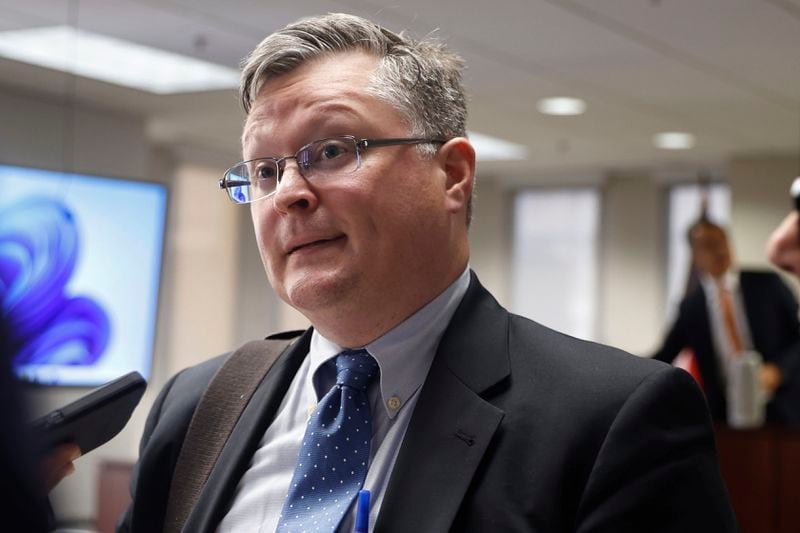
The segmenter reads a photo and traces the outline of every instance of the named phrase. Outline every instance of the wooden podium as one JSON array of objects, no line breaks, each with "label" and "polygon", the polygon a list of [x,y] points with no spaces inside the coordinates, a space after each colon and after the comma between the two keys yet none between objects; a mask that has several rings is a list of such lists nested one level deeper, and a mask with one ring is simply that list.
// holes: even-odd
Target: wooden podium
[{"label": "wooden podium", "polygon": [[800,529],[800,428],[769,426],[754,430],[736,430],[718,424],[715,431],[722,474],[729,491],[732,504],[742,533],[797,533]]},{"label": "wooden podium", "polygon": [[128,462],[112,461],[105,461],[100,463],[98,491],[98,512],[96,522],[97,533],[114,533],[117,523],[131,502],[129,491],[129,485],[133,464]]}]

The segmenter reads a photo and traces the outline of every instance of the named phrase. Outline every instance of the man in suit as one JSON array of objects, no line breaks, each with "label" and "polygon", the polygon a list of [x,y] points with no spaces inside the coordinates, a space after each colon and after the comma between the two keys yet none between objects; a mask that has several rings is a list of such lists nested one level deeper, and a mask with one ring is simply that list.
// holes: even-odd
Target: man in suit
[{"label": "man in suit", "polygon": [[[244,409],[186,521],[184,532],[297,530],[352,531],[355,487],[371,490],[370,530],[385,532],[492,531],[735,531],[735,523],[719,472],[710,421],[700,393],[688,374],[663,364],[563,335],[503,310],[469,269],[468,229],[475,168],[474,150],[465,136],[466,108],[461,79],[462,60],[438,43],[414,41],[354,16],[334,14],[298,22],[266,38],[249,57],[243,70],[242,99],[247,115],[243,137],[244,163],[232,167],[221,181],[234,201],[250,205],[261,256],[272,288],[314,325],[279,356]],[[121,531],[150,532],[163,530],[174,467],[195,408],[221,357],[181,372],[164,387],[149,416],[132,485],[133,504],[121,523]],[[343,413],[354,397],[361,403],[327,427],[327,408]],[[329,456],[363,442],[367,447],[335,461]],[[350,380],[355,373],[371,384],[357,387]],[[368,368],[361,374],[351,365],[357,358]]]},{"label": "man in suit", "polygon": [[726,233],[721,227],[704,218],[692,226],[688,233],[694,265],[699,274],[700,284],[682,300],[677,317],[655,358],[670,363],[684,347],[691,348],[697,361],[710,410],[716,420],[725,421],[727,415],[726,394],[727,372],[732,361],[746,350],[756,350],[764,360],[760,376],[761,386],[771,398],[767,406],[767,421],[783,423],[800,423],[800,410],[795,399],[795,380],[800,362],[800,329],[797,318],[798,306],[791,292],[773,271],[733,271],[732,256]]}]

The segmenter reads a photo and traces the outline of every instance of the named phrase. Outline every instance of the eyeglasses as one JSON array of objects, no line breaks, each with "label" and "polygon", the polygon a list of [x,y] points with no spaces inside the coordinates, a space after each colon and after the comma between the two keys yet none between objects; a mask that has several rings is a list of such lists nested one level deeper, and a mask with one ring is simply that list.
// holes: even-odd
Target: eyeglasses
[{"label": "eyeglasses", "polygon": [[278,158],[270,157],[253,159],[236,164],[227,170],[219,182],[219,188],[226,190],[231,200],[238,204],[247,204],[273,195],[281,181],[287,159],[294,159],[303,178],[312,181],[354,172],[361,168],[361,154],[364,149],[394,145],[441,144],[447,142],[441,139],[413,138],[359,139],[348,135],[317,140],[302,147],[293,155]]}]

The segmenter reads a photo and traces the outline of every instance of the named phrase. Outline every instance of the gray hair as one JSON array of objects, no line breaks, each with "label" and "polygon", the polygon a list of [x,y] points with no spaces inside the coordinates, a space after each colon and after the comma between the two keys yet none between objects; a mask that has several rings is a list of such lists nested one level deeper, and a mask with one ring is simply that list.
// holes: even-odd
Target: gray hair
[{"label": "gray hair", "polygon": [[298,21],[264,39],[245,60],[241,77],[240,97],[244,110],[248,114],[256,96],[267,80],[287,73],[304,63],[322,56],[351,51],[363,51],[379,58],[380,63],[368,91],[396,108],[408,123],[412,135],[436,138],[448,138],[466,135],[466,103],[461,79],[462,59],[439,43],[431,40],[415,41],[400,34],[393,33],[368,20],[346,14],[329,14]]},{"label": "gray hair", "polygon": [[[467,108],[461,73],[465,65],[462,59],[439,42],[429,39],[418,41],[401,34],[396,34],[368,20],[348,14],[337,13],[303,19],[269,35],[245,58],[241,75],[240,98],[245,112],[249,113],[255,99],[263,86],[268,80],[288,73],[305,63],[321,57],[360,50],[379,58],[379,64],[367,92],[393,106],[406,121],[412,136],[447,139],[466,135]],[[422,155],[431,157],[437,152],[433,145],[418,145]],[[471,199],[467,208],[467,223],[471,218],[472,204]]]}]

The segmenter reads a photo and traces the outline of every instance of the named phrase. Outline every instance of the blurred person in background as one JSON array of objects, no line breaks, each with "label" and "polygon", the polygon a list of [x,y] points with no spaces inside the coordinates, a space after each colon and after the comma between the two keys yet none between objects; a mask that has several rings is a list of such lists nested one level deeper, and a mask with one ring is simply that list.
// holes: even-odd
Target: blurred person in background
[{"label": "blurred person in background", "polygon": [[760,375],[761,386],[770,398],[766,414],[768,422],[800,424],[800,404],[796,403],[797,380],[800,362],[800,327],[798,323],[798,305],[792,293],[775,272],[738,270],[734,267],[730,243],[724,229],[704,216],[688,230],[688,240],[691,248],[693,264],[699,275],[699,283],[688,293],[680,304],[678,314],[661,347],[653,357],[671,363],[684,348],[690,348],[695,357],[710,410],[714,419],[723,422],[727,420],[726,390],[729,366],[733,360],[749,350],[757,351],[763,360]]},{"label": "blurred person in background", "polygon": [[7,344],[6,324],[0,314],[0,510],[0,531],[33,533],[49,531],[54,526],[54,520],[47,496],[52,489],[65,477],[74,471],[73,461],[80,455],[78,447],[72,444],[62,445],[42,455],[34,435],[29,432],[27,425],[27,407],[23,400],[20,384],[13,374],[11,349]]},{"label": "blurred person in background", "polygon": [[44,453],[37,444],[36,437],[28,428],[28,410],[22,394],[21,385],[14,375],[12,364],[13,355],[8,341],[7,324],[0,312],[0,531],[34,533],[50,531],[56,522],[48,500],[48,494],[63,479],[76,469],[72,462],[80,456],[80,449],[74,444],[64,444]]},{"label": "blurred person in background", "polygon": [[35,459],[30,446],[31,440],[25,428],[23,404],[18,384],[12,373],[10,349],[7,345],[8,336],[5,330],[5,323],[0,314],[0,509],[0,529],[12,531],[29,531],[33,533],[48,531],[51,524],[46,499],[42,497],[42,491],[35,473]]}]

